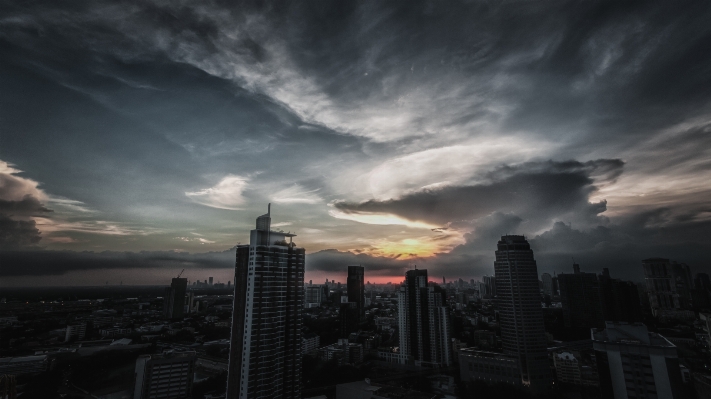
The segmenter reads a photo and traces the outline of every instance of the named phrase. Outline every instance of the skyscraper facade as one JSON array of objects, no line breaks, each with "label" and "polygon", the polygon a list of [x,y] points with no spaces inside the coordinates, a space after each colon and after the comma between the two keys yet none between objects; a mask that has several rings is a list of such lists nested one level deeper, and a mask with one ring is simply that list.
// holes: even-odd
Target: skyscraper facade
[{"label": "skyscraper facade", "polygon": [[406,278],[398,293],[400,344],[400,351],[403,361],[413,360],[417,363],[422,364],[440,366],[448,366],[452,364],[451,335],[451,328],[448,308],[446,306],[444,291],[436,286],[428,286],[427,275],[427,270],[415,270],[406,271]]},{"label": "skyscraper facade", "polygon": [[500,325],[502,344],[505,353],[518,356],[521,383],[536,392],[544,391],[549,387],[551,380],[547,351],[545,331],[540,299],[537,266],[530,246],[524,236],[509,235],[502,236],[497,246],[495,268],[497,299],[500,315]]},{"label": "skyscraper facade", "polygon": [[237,246],[235,274],[235,288],[226,399],[247,398],[253,399],[274,398],[301,398],[302,310],[304,306],[304,294],[303,287],[305,252],[303,248],[298,248],[291,240],[296,235],[270,230],[271,218],[270,212],[257,218],[256,229],[250,231],[250,244]]},{"label": "skyscraper facade", "polygon": [[184,318],[185,295],[187,290],[187,278],[173,278],[170,287],[165,288],[164,301],[164,318],[174,320]]}]

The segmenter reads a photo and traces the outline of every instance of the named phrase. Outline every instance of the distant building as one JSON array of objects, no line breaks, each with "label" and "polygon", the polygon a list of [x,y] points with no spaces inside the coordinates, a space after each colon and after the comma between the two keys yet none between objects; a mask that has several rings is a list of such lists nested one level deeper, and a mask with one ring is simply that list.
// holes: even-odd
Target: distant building
[{"label": "distant building", "polygon": [[529,387],[535,392],[547,391],[551,383],[547,345],[540,298],[537,265],[529,244],[523,236],[508,235],[500,237],[495,254],[496,296],[499,309],[499,317],[502,345],[505,353],[518,359],[519,375],[522,385]]},{"label": "distant building", "polygon": [[112,338],[127,335],[131,333],[133,329],[129,328],[115,327],[110,327],[112,328],[108,328],[100,329],[99,331],[103,338]]},{"label": "distant building", "polygon": [[403,359],[412,358],[417,364],[433,366],[448,366],[453,363],[451,345],[451,328],[448,309],[442,289],[436,286],[428,286],[427,270],[407,270],[405,281],[398,291],[400,353]]},{"label": "distant building", "polygon": [[320,344],[320,336],[314,333],[305,334],[302,340],[302,353],[305,354],[313,351],[319,348]]},{"label": "distant building", "polygon": [[649,332],[643,323],[622,323],[606,322],[605,329],[592,329],[591,336],[597,360],[601,391],[604,397],[619,399],[626,398],[657,398],[674,399],[683,397],[680,366],[676,347],[668,340],[659,334]]},{"label": "distant building", "polygon": [[365,308],[364,299],[365,301],[364,268],[361,266],[348,266],[347,288],[348,302],[356,303],[359,313],[361,319],[364,315]]},{"label": "distant building", "polygon": [[135,371],[136,379],[133,399],[179,399],[191,397],[196,356],[195,352],[183,352],[177,353],[165,352],[162,354],[142,355],[137,358]]},{"label": "distant building", "polygon": [[321,286],[317,285],[315,286],[312,285],[305,287],[305,308],[318,307],[323,301],[323,290]]},{"label": "distant building", "polygon": [[685,268],[677,264],[672,264],[669,259],[659,258],[650,258],[642,261],[642,267],[644,270],[644,277],[649,298],[649,304],[652,310],[653,315],[662,319],[693,319],[695,314],[682,306],[687,302],[683,296],[687,293],[679,293],[678,288],[683,290],[684,282],[688,276],[686,272],[689,266]]},{"label": "distant building", "polygon": [[209,277],[209,283],[208,283],[211,287],[213,284],[213,277]]},{"label": "distant building", "polygon": [[492,298],[496,296],[497,294],[497,284],[496,277],[494,276],[484,276],[483,275],[482,280],[486,288],[486,292],[485,295]]},{"label": "distant building", "polygon": [[163,312],[164,318],[172,320],[182,319],[184,314],[185,298],[187,287],[187,278],[173,278],[170,287],[165,288],[164,301],[164,308]]},{"label": "distant building", "polygon": [[548,273],[544,273],[541,275],[541,279],[543,287],[543,291],[544,295],[553,296],[553,280],[552,276]]},{"label": "distant building", "polygon": [[604,326],[603,313],[600,298],[599,282],[596,274],[581,272],[578,264],[573,264],[574,274],[558,274],[558,282],[565,326],[571,328],[587,332],[591,328],[599,328]]},{"label": "distant building", "polygon": [[68,342],[78,340],[83,340],[86,335],[87,323],[80,323],[78,324],[71,324],[67,326],[65,334],[65,342]]},{"label": "distant building", "polygon": [[339,339],[337,343],[323,347],[318,349],[319,356],[323,361],[337,360],[339,365],[362,363],[364,356],[364,350],[363,345],[356,343],[351,343],[346,339]]},{"label": "distant building", "polygon": [[292,241],[293,234],[270,230],[271,217],[269,212],[257,218],[255,229],[250,231],[250,245],[237,245],[235,272],[235,286],[229,360],[229,366],[226,399],[301,398],[301,381],[302,331],[304,300],[304,276],[305,250],[296,246]]}]

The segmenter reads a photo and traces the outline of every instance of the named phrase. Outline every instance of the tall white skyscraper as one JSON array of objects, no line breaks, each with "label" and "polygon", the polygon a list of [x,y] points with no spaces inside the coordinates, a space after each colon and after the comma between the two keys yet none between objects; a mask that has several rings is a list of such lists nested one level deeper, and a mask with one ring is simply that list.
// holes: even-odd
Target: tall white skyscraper
[{"label": "tall white skyscraper", "polygon": [[304,306],[303,286],[305,249],[296,247],[291,238],[296,235],[270,230],[271,218],[269,212],[257,218],[256,229],[250,231],[250,244],[237,246],[235,274],[235,289],[228,373],[227,399],[246,398],[252,399],[301,398],[302,310]]},{"label": "tall white skyscraper", "polygon": [[540,294],[536,262],[529,244],[523,236],[509,235],[502,237],[498,244],[495,263],[495,271],[498,307],[500,312],[500,325],[502,344],[505,353],[517,356],[520,370],[521,383],[536,392],[541,392],[550,386],[551,380]]}]

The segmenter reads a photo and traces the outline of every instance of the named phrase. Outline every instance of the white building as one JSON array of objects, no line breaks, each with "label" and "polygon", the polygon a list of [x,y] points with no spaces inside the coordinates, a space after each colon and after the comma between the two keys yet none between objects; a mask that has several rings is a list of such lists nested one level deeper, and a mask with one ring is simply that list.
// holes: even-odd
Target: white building
[{"label": "white building", "polygon": [[250,245],[237,245],[235,272],[235,287],[226,398],[262,399],[278,397],[284,399],[301,399],[301,381],[302,331],[304,300],[304,279],[305,250],[296,246],[292,239],[296,234],[270,230],[271,217],[269,212],[257,218],[256,228],[250,231]]}]

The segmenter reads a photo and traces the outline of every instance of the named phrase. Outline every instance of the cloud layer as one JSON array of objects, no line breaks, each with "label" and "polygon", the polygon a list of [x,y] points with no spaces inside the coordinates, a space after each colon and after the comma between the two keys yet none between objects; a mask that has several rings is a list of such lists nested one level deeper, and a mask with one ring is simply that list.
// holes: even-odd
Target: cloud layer
[{"label": "cloud layer", "polygon": [[[396,276],[415,263],[434,272],[466,277],[490,273],[495,239],[506,232],[528,234],[544,271],[566,267],[572,255],[598,267],[614,264],[631,278],[640,274],[634,257],[669,256],[703,271],[711,265],[708,224],[711,220],[711,52],[711,6],[703,2],[659,3],[648,2],[557,4],[469,2],[265,2],[230,5],[220,2],[98,1],[74,3],[0,1],[0,216],[2,248],[21,252],[38,272],[64,273],[72,262],[43,266],[51,257],[89,259],[117,268],[137,264],[161,266],[152,253],[205,270],[213,258],[172,253],[219,253],[246,239],[255,219],[271,201],[274,221],[299,233],[298,241],[313,257],[312,272],[335,273],[342,263],[364,263],[381,276]],[[14,254],[12,267],[19,270],[22,259]]]}]

